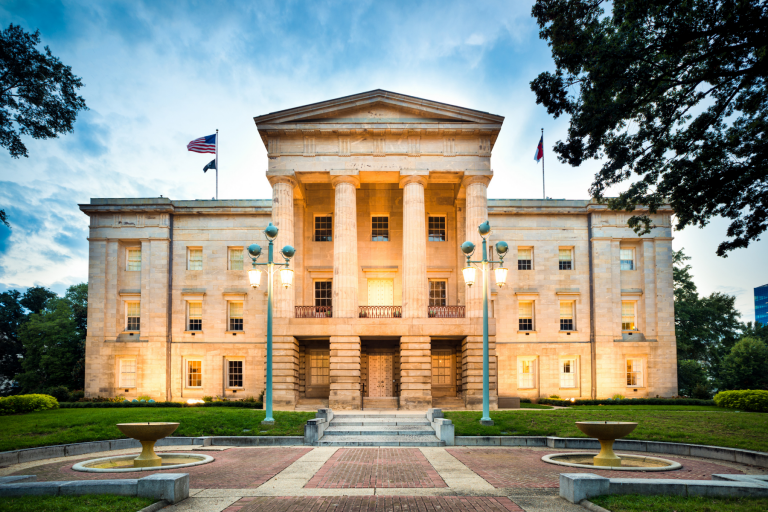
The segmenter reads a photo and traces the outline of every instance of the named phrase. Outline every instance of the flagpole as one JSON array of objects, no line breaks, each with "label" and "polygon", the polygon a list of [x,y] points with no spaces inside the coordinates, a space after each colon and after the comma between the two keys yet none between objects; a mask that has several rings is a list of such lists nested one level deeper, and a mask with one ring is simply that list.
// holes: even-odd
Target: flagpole
[{"label": "flagpole", "polygon": [[218,134],[219,130],[217,128],[216,131],[216,135],[215,156],[216,180],[216,200],[218,200],[218,145],[219,139]]},{"label": "flagpole", "polygon": [[543,128],[541,129],[542,135],[542,173],[543,195],[543,199],[546,199],[545,182],[544,161],[544,153],[543,149],[544,145],[543,140],[543,134],[544,130]]}]

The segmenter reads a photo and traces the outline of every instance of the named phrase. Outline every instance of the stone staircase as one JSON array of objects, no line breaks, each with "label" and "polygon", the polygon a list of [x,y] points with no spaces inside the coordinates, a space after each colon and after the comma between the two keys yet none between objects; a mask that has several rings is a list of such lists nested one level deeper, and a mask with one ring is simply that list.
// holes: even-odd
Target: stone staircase
[{"label": "stone staircase", "polygon": [[399,397],[363,397],[363,410],[399,410]]},{"label": "stone staircase", "polygon": [[445,443],[438,438],[430,422],[424,414],[418,415],[389,415],[381,414],[369,415],[362,414],[345,414],[335,415],[325,429],[324,434],[318,441],[318,446],[445,446]]}]

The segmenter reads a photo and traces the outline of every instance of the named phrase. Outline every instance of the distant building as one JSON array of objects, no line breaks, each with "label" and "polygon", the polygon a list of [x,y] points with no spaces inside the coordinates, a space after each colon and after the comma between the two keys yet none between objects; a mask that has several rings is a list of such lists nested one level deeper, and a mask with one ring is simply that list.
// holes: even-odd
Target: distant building
[{"label": "distant building", "polygon": [[755,312],[755,318],[756,322],[759,322],[764,325],[768,325],[768,284],[754,288]]}]

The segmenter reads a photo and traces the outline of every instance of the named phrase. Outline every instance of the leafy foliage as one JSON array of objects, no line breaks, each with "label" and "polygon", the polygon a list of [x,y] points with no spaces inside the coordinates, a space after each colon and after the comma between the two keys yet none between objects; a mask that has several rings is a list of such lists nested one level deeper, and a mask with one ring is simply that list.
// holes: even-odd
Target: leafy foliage
[{"label": "leafy foliage", "polygon": [[719,392],[714,398],[715,403],[720,407],[760,412],[768,412],[768,390],[731,390]]},{"label": "leafy foliage", "polygon": [[12,158],[29,155],[20,135],[29,135],[36,139],[54,138],[63,133],[71,133],[78,112],[87,109],[84,99],[75,93],[83,85],[81,79],[73,74],[70,67],[63,64],[46,45],[43,53],[35,47],[41,43],[39,30],[30,35],[19,26],[11,24],[7,29],[0,32],[0,145],[8,150]]},{"label": "leafy foliage", "polygon": [[[570,115],[568,137],[553,147],[560,161],[577,166],[590,159],[605,159],[590,189],[592,196],[601,200],[609,187],[631,180],[628,190],[607,202],[612,209],[632,211],[639,205],[646,205],[653,214],[662,204],[671,204],[677,216],[676,228],[707,224],[714,215],[731,219],[726,239],[716,250],[721,257],[758,239],[768,226],[768,92],[766,88],[766,38],[768,34],[768,4],[760,0],[688,0],[680,2],[665,0],[613,0],[611,13],[606,15],[601,0],[538,0],[531,11],[540,28],[540,37],[549,42],[556,67],[555,72],[544,72],[531,82],[531,88],[550,115]],[[653,225],[650,216],[633,214],[628,223],[639,233],[646,233]]]},{"label": "leafy foliage", "polygon": [[757,389],[768,390],[768,352],[768,345],[762,340],[750,337],[740,339],[732,349],[723,362],[721,375],[719,380],[721,389]]},{"label": "leafy foliage", "polygon": [[58,401],[53,397],[48,395],[38,394],[31,394],[27,395],[18,395],[2,398],[0,398],[0,414],[15,414],[32,412],[58,408]]},{"label": "leafy foliage", "polygon": [[[703,388],[706,391],[709,387],[706,370],[698,360],[678,360],[678,387],[680,395],[689,396],[693,396],[695,390],[699,390]],[[696,392],[701,394],[701,391]]]}]

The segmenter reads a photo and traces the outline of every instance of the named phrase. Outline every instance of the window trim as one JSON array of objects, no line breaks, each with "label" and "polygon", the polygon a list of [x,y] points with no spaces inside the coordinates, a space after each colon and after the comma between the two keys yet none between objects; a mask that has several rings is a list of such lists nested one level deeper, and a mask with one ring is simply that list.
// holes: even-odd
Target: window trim
[{"label": "window trim", "polygon": [[[141,328],[141,300],[124,300],[124,313],[125,317],[124,324],[124,332],[132,332],[130,333],[140,332]],[[133,330],[129,328],[129,320],[128,309],[130,304],[138,304],[139,310],[139,314],[138,318],[139,320],[139,324],[138,329]]]},{"label": "window trim", "polygon": [[[203,357],[190,357],[188,358],[184,358],[184,372],[185,376],[184,385],[185,389],[203,389]],[[189,365],[193,362],[200,362],[200,386],[194,386],[190,385],[190,367]]]},{"label": "window trim", "polygon": [[[244,332],[244,319],[245,315],[244,300],[228,300],[227,303],[227,332],[239,333]],[[231,306],[234,304],[240,304],[242,309],[241,317],[240,318],[242,326],[239,330],[232,329],[232,319]]]},{"label": "window trim", "polygon": [[[125,255],[126,259],[125,266],[125,272],[140,272],[142,269],[142,251],[141,246],[125,246]],[[138,259],[139,269],[130,269],[130,251],[138,251],[139,253],[139,261]]]},{"label": "window trim", "polygon": [[[534,246],[517,246],[517,271],[532,271],[535,269],[535,265]],[[530,260],[520,260],[520,249],[526,249],[530,250]],[[526,269],[520,269],[520,261],[530,261],[530,268]]]},{"label": "window trim", "polygon": [[[227,246],[227,269],[234,271],[242,271],[246,270],[245,253],[245,248],[240,246]],[[239,249],[242,253],[242,269],[233,269],[232,266],[231,252]]]},{"label": "window trim", "polygon": [[[426,223],[427,227],[427,242],[443,243],[448,241],[448,224],[447,215],[443,214],[428,214]],[[430,218],[439,218],[443,219],[443,240],[430,240]]]},{"label": "window trim", "polygon": [[[203,301],[195,299],[196,300],[186,300],[186,318],[185,331],[188,332],[200,333],[204,331],[202,327],[203,323]],[[190,307],[192,303],[200,304],[200,329],[192,329],[191,324]]]},{"label": "window trim", "polygon": [[[536,328],[536,315],[535,300],[518,300],[518,332],[525,332],[529,333],[531,332],[535,332]],[[520,313],[520,307],[521,303],[531,303],[531,329],[529,330],[520,329],[520,322],[521,318]]]},{"label": "window trim", "polygon": [[[334,215],[331,213],[316,213],[313,215],[312,232],[312,241],[322,243],[333,242],[335,236],[334,229]],[[317,217],[326,217],[330,218],[330,230],[331,234],[330,236],[330,240],[317,240]]]},{"label": "window trim", "polygon": [[[539,356],[517,356],[517,388],[520,390],[533,390],[538,389],[538,379],[537,381],[538,366],[537,361]],[[530,387],[526,386],[526,387],[521,386],[522,379],[522,375],[528,375],[531,374],[530,383]],[[532,370],[529,374],[522,373],[522,366],[524,362],[530,362]]]},{"label": "window trim", "polygon": [[[370,242],[391,242],[392,240],[390,234],[390,218],[391,218],[389,213],[371,213],[370,217],[371,235]],[[374,240],[374,218],[386,218],[386,240]]]},{"label": "window trim", "polygon": [[[203,271],[203,248],[200,246],[187,246],[187,266],[186,271]],[[191,252],[194,250],[200,250],[200,269],[194,269],[190,268],[191,266]]]},{"label": "window trim", "polygon": [[[620,316],[621,332],[639,332],[638,317],[638,300],[621,300]],[[634,329],[624,329],[623,312],[623,307],[624,303],[633,303],[633,313]]]},{"label": "window trim", "polygon": [[[119,357],[117,363],[118,361],[118,388],[129,389],[136,389],[138,386],[138,357]],[[123,372],[123,364],[127,361],[133,361],[134,366],[133,379],[134,380],[133,385],[126,385],[123,379],[123,374],[127,372]]]},{"label": "window trim", "polygon": [[[225,389],[230,390],[241,390],[245,388],[245,359],[242,357],[225,357],[225,366],[224,364],[225,372]],[[242,363],[241,368],[241,386],[234,386],[230,385],[230,362],[238,362]]]},{"label": "window trim", "polygon": [[[448,279],[444,278],[428,278],[428,306],[429,308],[436,307],[448,307],[449,302]],[[432,300],[431,293],[432,292],[431,285],[432,282],[440,282],[444,283],[444,289],[445,295],[444,299],[445,303],[441,306],[434,306],[429,304]]]}]

